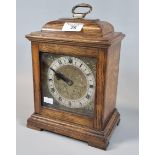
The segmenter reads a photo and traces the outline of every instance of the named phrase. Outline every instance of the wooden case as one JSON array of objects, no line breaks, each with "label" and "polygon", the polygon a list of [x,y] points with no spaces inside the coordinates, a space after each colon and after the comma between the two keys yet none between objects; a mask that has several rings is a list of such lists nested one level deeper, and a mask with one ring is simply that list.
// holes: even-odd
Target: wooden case
[{"label": "wooden case", "polygon": [[[121,41],[125,35],[119,32],[114,32],[113,26],[107,22],[99,21],[101,20],[75,19],[61,19],[49,22],[43,26],[41,31],[31,33],[25,36],[31,41],[32,47],[33,78],[34,86],[34,112],[28,120],[26,125],[30,128],[40,130],[47,130],[77,139],[88,142],[89,145],[102,149],[106,149],[108,145],[110,137],[114,128],[118,124],[120,119],[120,115],[116,108],[116,97],[118,76],[119,64]],[[40,70],[39,51],[46,52],[61,54],[67,54],[75,56],[81,56],[94,57],[97,59],[96,88],[95,113],[94,117],[89,117],[71,113],[64,111],[54,109],[50,109],[41,106],[41,89]],[[65,32],[61,31],[63,26],[65,22],[80,23],[84,24],[82,31],[78,32]]]}]

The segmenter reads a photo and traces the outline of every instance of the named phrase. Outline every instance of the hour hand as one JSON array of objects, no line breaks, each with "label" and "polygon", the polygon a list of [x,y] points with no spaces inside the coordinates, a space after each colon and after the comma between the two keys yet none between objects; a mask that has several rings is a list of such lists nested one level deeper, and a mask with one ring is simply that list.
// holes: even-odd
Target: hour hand
[{"label": "hour hand", "polygon": [[55,77],[56,76],[58,80],[61,79],[65,82],[70,86],[73,85],[73,81],[71,80],[63,74],[57,71],[56,72],[53,68],[49,68],[55,73]]},{"label": "hour hand", "polygon": [[73,81],[71,80],[63,74],[59,72],[56,72],[55,74],[58,79],[61,79],[65,82],[70,86],[73,84]]}]

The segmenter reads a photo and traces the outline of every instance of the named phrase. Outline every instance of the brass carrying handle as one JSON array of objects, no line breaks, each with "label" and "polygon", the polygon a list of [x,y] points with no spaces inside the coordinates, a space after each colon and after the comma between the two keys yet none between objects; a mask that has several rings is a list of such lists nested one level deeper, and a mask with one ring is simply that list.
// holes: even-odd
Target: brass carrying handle
[{"label": "brass carrying handle", "polygon": [[[78,4],[76,5],[72,8],[73,18],[83,18],[92,11],[92,6],[88,4],[82,3],[83,4]],[[76,9],[81,7],[82,8],[89,8],[89,10],[88,11],[84,13],[80,12],[75,12]]]}]

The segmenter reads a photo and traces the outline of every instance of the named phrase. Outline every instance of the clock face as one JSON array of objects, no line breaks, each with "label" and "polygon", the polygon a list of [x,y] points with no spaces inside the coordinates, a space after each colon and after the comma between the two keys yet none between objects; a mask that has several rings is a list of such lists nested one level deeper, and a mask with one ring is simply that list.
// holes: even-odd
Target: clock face
[{"label": "clock face", "polygon": [[60,104],[70,108],[79,108],[87,106],[92,100],[94,96],[95,88],[95,81],[94,76],[90,68],[81,60],[77,58],[68,56],[63,56],[53,61],[48,70],[48,75],[47,73],[48,79],[48,85],[49,91],[53,96]]},{"label": "clock face", "polygon": [[93,115],[94,107],[95,96],[96,84],[96,59],[92,58],[80,57],[61,55],[52,54],[48,53],[41,53],[40,60],[41,58],[41,68],[42,96],[42,105],[48,107],[72,112],[85,115]]}]

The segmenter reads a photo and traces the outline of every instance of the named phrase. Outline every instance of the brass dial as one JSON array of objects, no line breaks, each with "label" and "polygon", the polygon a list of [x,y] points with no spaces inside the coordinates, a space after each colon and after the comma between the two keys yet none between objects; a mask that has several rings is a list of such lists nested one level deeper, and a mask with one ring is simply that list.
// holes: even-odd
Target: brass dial
[{"label": "brass dial", "polygon": [[72,108],[79,108],[87,106],[90,103],[94,97],[95,89],[95,79],[93,74],[90,68],[81,60],[77,58],[69,56],[62,56],[64,57],[60,57],[53,61],[48,70],[48,85],[49,91],[58,103],[67,107]]}]

